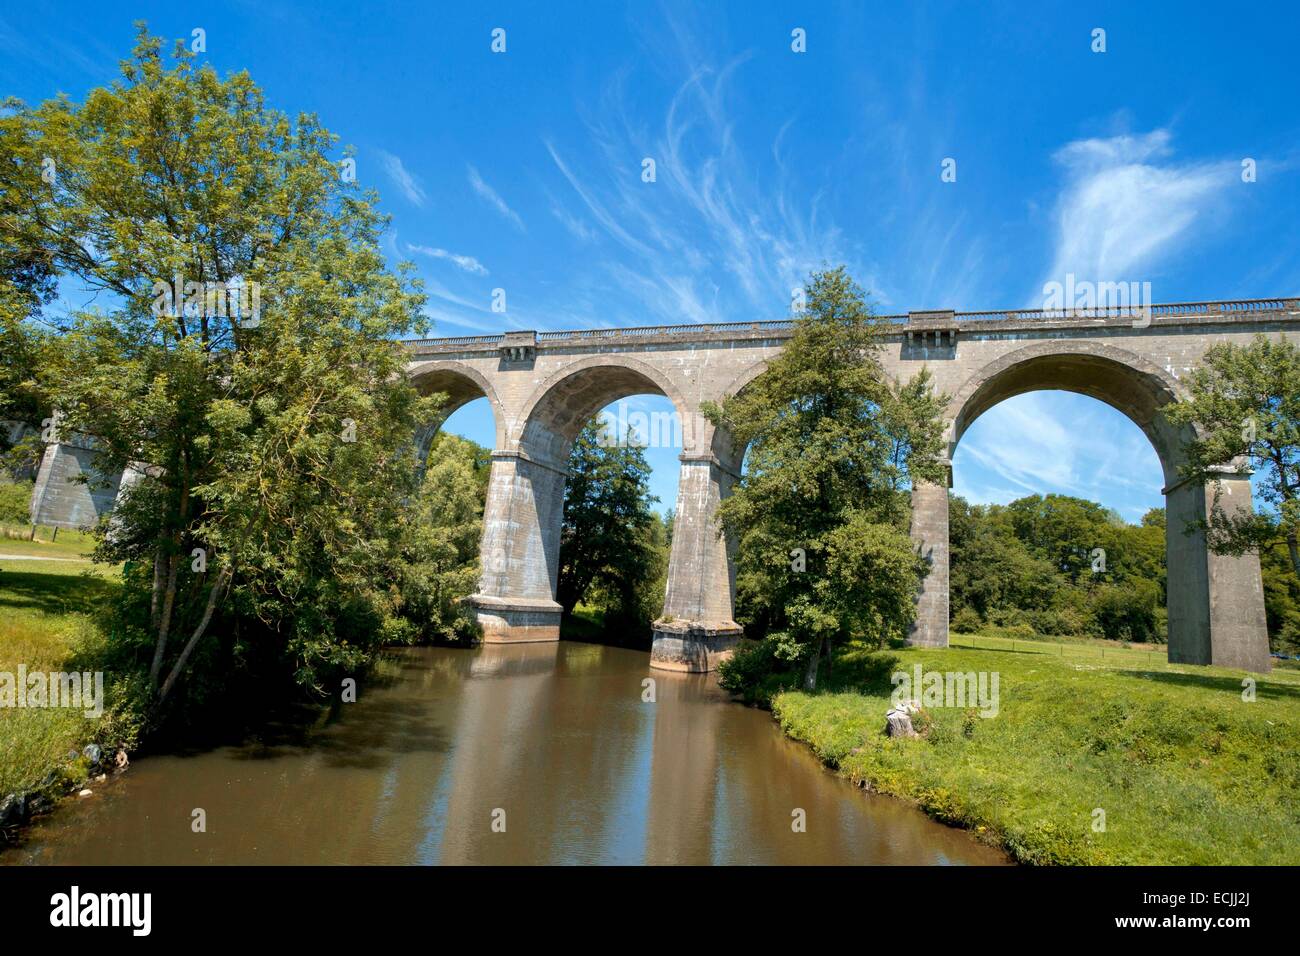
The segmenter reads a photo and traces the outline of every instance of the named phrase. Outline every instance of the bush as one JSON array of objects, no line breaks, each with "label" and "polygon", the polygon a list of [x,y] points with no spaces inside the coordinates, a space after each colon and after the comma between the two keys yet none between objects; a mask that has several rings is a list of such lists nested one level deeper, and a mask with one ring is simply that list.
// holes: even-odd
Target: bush
[{"label": "bush", "polygon": [[718,669],[720,686],[725,690],[743,697],[746,703],[766,705],[783,681],[788,685],[794,683],[795,675],[789,663],[778,658],[776,653],[777,645],[775,641],[741,639],[731,657],[721,662]]},{"label": "bush", "polygon": [[1087,621],[1085,616],[1072,607],[1067,606],[1062,608],[1028,612],[1028,622],[1035,632],[1041,635],[1056,636],[1077,636],[1087,632]]},{"label": "bush", "polygon": [[1105,638],[1119,641],[1150,642],[1156,639],[1156,587],[1151,582],[1132,581],[1122,586],[1105,585],[1097,589],[1092,600],[1092,618],[1095,626]]},{"label": "bush", "polygon": [[963,607],[953,616],[951,624],[952,630],[958,633],[975,633],[983,628],[984,623],[978,612],[969,607]]},{"label": "bush", "polygon": [[32,482],[27,481],[9,482],[0,482],[0,522],[24,525],[30,522],[30,504],[33,487]]}]

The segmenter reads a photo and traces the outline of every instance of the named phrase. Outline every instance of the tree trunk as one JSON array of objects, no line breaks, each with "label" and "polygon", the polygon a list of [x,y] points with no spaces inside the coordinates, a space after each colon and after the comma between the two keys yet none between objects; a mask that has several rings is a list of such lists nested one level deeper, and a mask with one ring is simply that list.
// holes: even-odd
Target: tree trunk
[{"label": "tree trunk", "polygon": [[1300,542],[1296,530],[1292,529],[1288,534],[1287,541],[1294,572],[1300,578]]},{"label": "tree trunk", "polygon": [[173,615],[176,592],[176,581],[183,538],[182,529],[187,521],[189,497],[188,480],[189,469],[183,454],[181,464],[182,483],[177,514],[177,525],[172,534],[173,551],[171,555],[168,579],[163,606],[158,626],[158,636],[150,674],[151,689],[157,687],[157,680],[160,673]]},{"label": "tree trunk", "polygon": [[211,619],[222,592],[224,591],[232,576],[232,567],[228,565],[221,571],[210,592],[203,616],[162,686],[159,696],[160,703],[165,699],[184,668],[192,651],[203,635]]},{"label": "tree trunk", "polygon": [[818,642],[814,651],[810,654],[804,677],[804,691],[809,692],[815,691],[819,665],[827,644],[827,639],[823,636]]},{"label": "tree trunk", "polygon": [[179,556],[174,554],[170,558],[169,570],[163,605],[160,617],[154,658],[150,670],[150,687],[156,687],[157,679],[161,669],[169,632],[175,600]]},{"label": "tree trunk", "polygon": [[156,633],[159,628],[161,604],[166,582],[166,563],[164,549],[160,540],[155,556],[154,565],[154,572],[151,599],[150,617],[151,627]]}]

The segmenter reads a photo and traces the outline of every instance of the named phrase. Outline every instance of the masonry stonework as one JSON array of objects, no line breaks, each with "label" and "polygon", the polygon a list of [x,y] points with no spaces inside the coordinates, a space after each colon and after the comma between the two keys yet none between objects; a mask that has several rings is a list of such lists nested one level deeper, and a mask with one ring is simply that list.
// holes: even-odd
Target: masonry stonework
[{"label": "masonry stonework", "polygon": [[[491,335],[412,342],[411,373],[426,391],[442,391],[451,397],[444,414],[479,396],[488,397],[497,421],[498,447],[493,461],[482,553],[482,582],[475,598],[488,641],[557,639],[560,611],[554,600],[565,466],[576,433],[601,408],[631,394],[652,393],[668,397],[682,422],[682,449],[674,537],[662,617],[655,623],[652,667],[685,670],[712,670],[742,632],[734,620],[733,552],[716,527],[715,510],[736,479],[743,454],[699,414],[702,402],[723,400],[757,376],[791,336],[792,321]],[[1213,555],[1200,535],[1183,533],[1188,522],[1204,512],[1214,491],[1180,484],[1181,435],[1165,421],[1159,409],[1180,394],[1179,378],[1198,363],[1209,345],[1300,331],[1300,301],[1293,299],[1154,305],[1147,311],[1119,307],[1081,315],[1037,310],[975,313],[929,312],[884,317],[884,370],[898,381],[927,368],[937,391],[948,396],[947,427],[950,458],[967,427],[985,411],[1012,395],[1039,389],[1064,389],[1098,398],[1128,415],[1151,439],[1164,469],[1168,511],[1170,660],[1268,670],[1269,663],[1257,558]],[[918,611],[910,641],[929,646],[948,645],[948,488],[928,484],[915,489],[912,535],[931,570],[918,596]],[[1237,478],[1221,482],[1236,507],[1250,506],[1249,483]]]},{"label": "masonry stonework", "polygon": [[[555,599],[564,486],[570,449],[581,427],[605,406],[631,394],[666,395],[681,421],[682,449],[673,543],[662,617],[655,623],[651,666],[698,672],[713,669],[741,635],[734,618],[734,553],[717,526],[716,509],[739,475],[743,453],[699,413],[703,402],[723,400],[757,377],[791,337],[793,321],[774,321],[473,336],[410,342],[409,373],[422,391],[448,397],[439,417],[421,435],[426,442],[446,417],[470,400],[487,397],[497,428],[481,547],[481,580],[473,601],[488,643],[558,641],[561,611]],[[968,313],[929,312],[883,317],[883,369],[899,382],[926,368],[948,403],[946,417],[949,459],[972,421],[1005,398],[1033,390],[1060,389],[1091,396],[1123,412],[1148,435],[1164,470],[1168,520],[1169,660],[1268,671],[1269,661],[1258,559],[1213,555],[1200,534],[1184,532],[1189,522],[1205,514],[1216,493],[1237,508],[1250,508],[1250,482],[1228,474],[1208,488],[1188,486],[1179,473],[1184,438],[1160,410],[1181,395],[1180,378],[1199,363],[1209,345],[1300,332],[1300,299],[1173,304],[1098,310],[1083,315],[1040,310]],[[920,591],[911,643],[940,647],[948,645],[948,488],[922,484],[913,490],[912,536],[931,570]],[[48,488],[62,453],[48,454],[41,470]]]}]

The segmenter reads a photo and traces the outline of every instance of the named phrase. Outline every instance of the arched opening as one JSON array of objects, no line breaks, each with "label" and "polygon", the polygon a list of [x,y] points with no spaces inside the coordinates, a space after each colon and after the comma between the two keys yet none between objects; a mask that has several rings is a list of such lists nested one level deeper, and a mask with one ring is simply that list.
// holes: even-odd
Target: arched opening
[{"label": "arched opening", "polygon": [[968,427],[986,411],[1011,397],[1035,391],[1066,391],[1091,397],[1121,412],[1147,435],[1159,458],[1167,485],[1176,482],[1182,435],[1160,415],[1160,408],[1177,397],[1177,382],[1168,374],[1114,348],[1095,347],[1084,352],[1032,347],[1016,353],[978,372],[949,403],[952,426],[951,446],[954,451]]},{"label": "arched opening", "polygon": [[447,397],[433,418],[417,431],[417,441],[421,461],[425,459],[430,444],[438,432],[451,421],[455,432],[490,449],[500,447],[503,436],[504,422],[500,401],[490,382],[476,369],[463,363],[452,361],[435,361],[414,365],[409,372],[411,381],[422,395],[442,394]]},{"label": "arched opening", "polygon": [[[1102,345],[1043,343],[1013,352],[973,374],[949,402],[950,449],[954,454],[967,430],[986,412],[1008,399],[1031,392],[1069,392],[1091,397],[1121,412],[1146,435],[1157,456],[1163,480],[1168,603],[1168,656],[1173,662],[1212,663],[1256,669],[1267,667],[1267,641],[1264,633],[1258,560],[1250,555],[1235,557],[1212,554],[1201,532],[1188,533],[1187,528],[1207,513],[1207,489],[1183,480],[1178,473],[1183,436],[1160,411],[1178,396],[1178,384],[1172,375],[1123,350]],[[912,642],[922,645],[948,643],[949,535],[947,489],[925,486],[913,490],[913,534],[931,562],[931,574],[923,584]],[[1225,478],[1221,484],[1236,506],[1250,507],[1250,482]]]},{"label": "arched opening", "polygon": [[1163,468],[1149,439],[1127,416],[1093,397],[1060,390],[1035,390],[1010,397],[982,412],[967,428],[953,456],[953,495],[950,500],[950,614],[954,643],[980,643],[975,634],[1070,643],[1087,638],[1130,644],[1148,652],[1140,661],[1164,655],[1167,630],[1166,534]]},{"label": "arched opening", "polygon": [[[493,473],[483,538],[483,575],[477,601],[486,642],[552,640],[558,637],[562,606],[557,600],[563,534],[565,493],[574,443],[587,424],[600,415],[613,422],[615,439],[625,438],[616,431],[630,425],[652,444],[659,471],[675,466],[679,449],[670,446],[689,443],[691,426],[684,412],[686,406],[675,384],[662,371],[626,356],[592,356],[564,368],[539,384],[524,403],[502,446],[494,453]],[[654,484],[676,493],[676,479],[660,474]],[[654,404],[629,402],[638,397]],[[671,498],[660,507],[675,507]]]}]

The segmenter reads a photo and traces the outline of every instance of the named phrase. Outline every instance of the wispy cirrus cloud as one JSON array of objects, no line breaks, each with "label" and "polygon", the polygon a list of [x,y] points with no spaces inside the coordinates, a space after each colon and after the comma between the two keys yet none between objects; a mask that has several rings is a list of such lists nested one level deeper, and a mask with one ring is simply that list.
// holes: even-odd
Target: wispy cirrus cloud
[{"label": "wispy cirrus cloud", "polygon": [[[672,21],[667,33],[647,30],[648,42],[661,42],[654,55],[661,69],[678,77],[676,88],[647,126],[636,96],[627,93],[628,72],[618,73],[580,107],[589,141],[576,145],[545,137],[544,144],[567,187],[551,203],[551,213],[573,236],[601,250],[582,282],[590,297],[613,300],[605,321],[630,323],[719,321],[784,317],[789,311],[793,289],[802,286],[814,268],[847,260],[842,234],[824,210],[823,195],[780,168],[772,177],[766,151],[737,143],[738,107],[730,101],[737,74],[752,57],[744,52],[719,66],[710,62],[712,48],[695,43],[693,32]],[[794,120],[774,122],[767,134],[777,161]]]},{"label": "wispy cirrus cloud", "polygon": [[479,172],[473,165],[468,165],[468,176],[469,182],[474,192],[487,202],[503,217],[509,221],[521,232],[527,231],[521,218],[489,184],[484,181]]},{"label": "wispy cirrus cloud", "polygon": [[954,492],[975,503],[1006,503],[1029,494],[1060,493],[1096,500],[1122,500],[1121,511],[1127,520],[1134,521],[1149,508],[1162,506],[1163,471],[1149,439],[1120,413],[1090,398],[1059,392],[1032,392],[1013,397],[990,409],[973,424],[958,447],[954,465]]},{"label": "wispy cirrus cloud", "polygon": [[464,271],[474,274],[485,276],[489,274],[488,269],[474,257],[466,255],[456,254],[444,249],[408,243],[407,250],[411,253],[437,259],[449,261]]},{"label": "wispy cirrus cloud", "polygon": [[1234,182],[1236,161],[1173,162],[1170,131],[1160,128],[1146,134],[1076,140],[1059,149],[1053,158],[1066,170],[1067,181],[1056,212],[1057,237],[1054,259],[1047,280],[1061,282],[1068,273],[1091,282],[1149,281],[1150,272],[1161,260],[1174,255],[1198,237],[1192,225],[1210,211]]},{"label": "wispy cirrus cloud", "polygon": [[407,170],[400,157],[382,150],[377,150],[381,165],[388,177],[398,188],[410,203],[418,207],[424,207],[426,200],[426,194],[419,180]]}]

